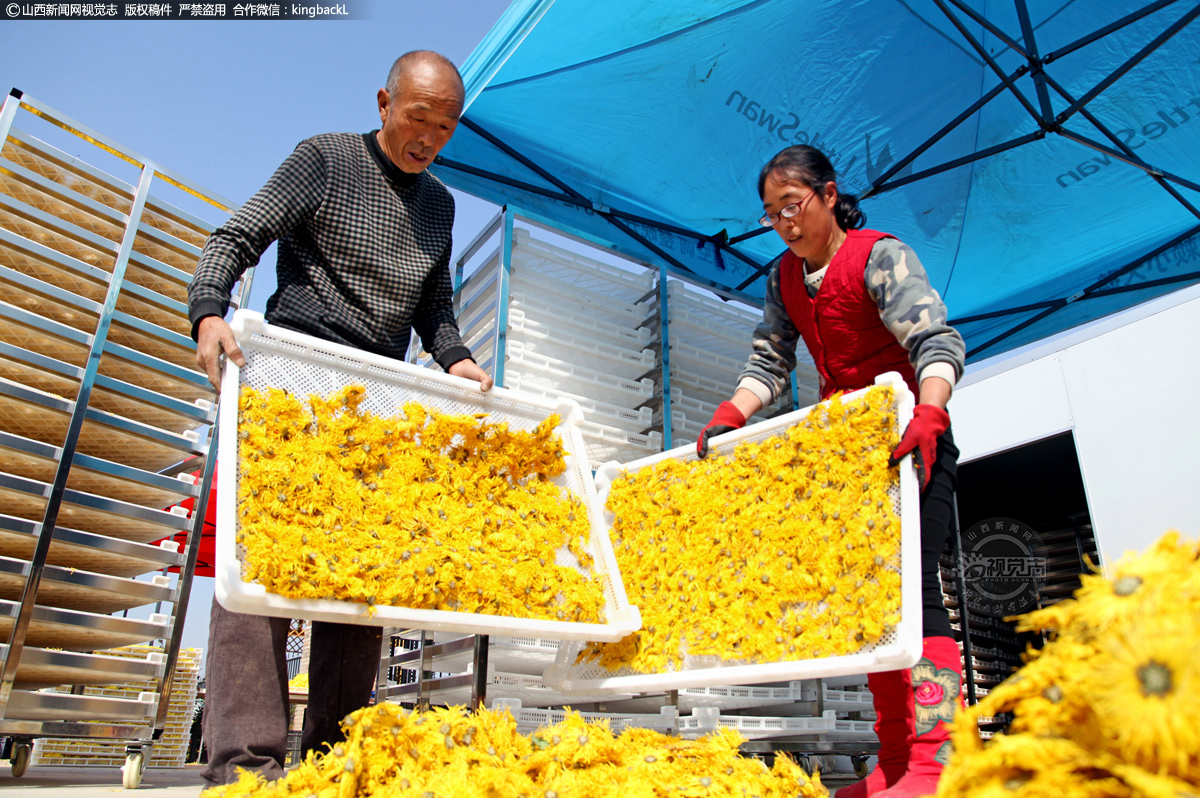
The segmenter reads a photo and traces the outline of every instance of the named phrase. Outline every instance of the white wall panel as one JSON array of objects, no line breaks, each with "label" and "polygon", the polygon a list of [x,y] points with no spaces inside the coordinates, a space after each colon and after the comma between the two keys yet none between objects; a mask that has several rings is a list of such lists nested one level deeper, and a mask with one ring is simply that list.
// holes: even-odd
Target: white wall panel
[{"label": "white wall panel", "polygon": [[1141,550],[1168,529],[1178,529],[1193,538],[1200,534],[1200,318],[1200,299],[1193,296],[1182,302],[1167,298],[1126,324],[1108,323],[1088,339],[1075,335],[1047,346],[1040,358],[1025,351],[1007,371],[1002,360],[989,364],[964,380],[956,390],[949,408],[963,463],[1013,448],[1068,430],[1074,433],[1093,525],[1102,558],[1110,562],[1126,550]]},{"label": "white wall panel", "polygon": [[955,391],[948,409],[951,416],[955,441],[961,452],[960,461],[965,462],[1039,440],[1071,429],[1073,425],[1070,405],[1057,354],[1051,355],[975,383],[962,386]]},{"label": "white wall panel", "polygon": [[1059,354],[1076,427],[1076,436],[1098,544],[1107,562],[1129,549],[1139,550],[1172,527],[1193,538],[1200,534],[1200,393],[1200,302],[1195,300],[1086,341]]}]

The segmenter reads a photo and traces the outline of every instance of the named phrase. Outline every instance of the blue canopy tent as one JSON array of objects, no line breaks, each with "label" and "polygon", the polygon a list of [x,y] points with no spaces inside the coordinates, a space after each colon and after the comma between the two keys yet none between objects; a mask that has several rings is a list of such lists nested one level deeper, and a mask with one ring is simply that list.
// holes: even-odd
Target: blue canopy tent
[{"label": "blue canopy tent", "polygon": [[843,190],[861,195],[870,226],[889,231],[915,248],[964,336],[972,360],[996,354],[1200,281],[1200,4],[1178,0],[652,0],[516,0],[464,66],[470,107],[433,170],[448,184],[733,297],[761,299],[770,263],[784,251],[778,236],[759,227],[755,179],[762,164],[789,143],[813,143],[832,157]]}]

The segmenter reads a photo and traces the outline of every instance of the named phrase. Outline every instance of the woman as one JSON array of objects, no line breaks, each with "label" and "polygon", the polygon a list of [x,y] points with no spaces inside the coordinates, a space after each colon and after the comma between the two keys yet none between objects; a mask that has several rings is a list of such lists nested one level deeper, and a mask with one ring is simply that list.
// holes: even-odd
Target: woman
[{"label": "woman", "polygon": [[722,403],[696,443],[699,457],[707,456],[709,438],[743,426],[748,418],[789,388],[788,375],[796,366],[796,343],[803,338],[821,377],[821,398],[867,387],[882,373],[898,370],[918,399],[913,418],[892,456],[894,462],[912,451],[921,486],[923,657],[912,669],[868,675],[877,715],[875,728],[880,741],[879,763],[865,780],[837,791],[837,798],[875,795],[898,798],[932,794],[950,750],[948,725],[961,687],[961,660],[940,589],[939,558],[949,534],[958,450],[954,447],[945,406],[963,369],[965,347],[961,336],[946,323],[947,310],[912,250],[888,234],[860,228],[865,220],[853,196],[839,193],[833,168],[826,155],[809,146],[792,146],[777,154],[761,171],[757,185],[765,212],[759,222],[774,229],[789,248],[769,275],[763,321],[754,331],[753,352],[731,400]]}]

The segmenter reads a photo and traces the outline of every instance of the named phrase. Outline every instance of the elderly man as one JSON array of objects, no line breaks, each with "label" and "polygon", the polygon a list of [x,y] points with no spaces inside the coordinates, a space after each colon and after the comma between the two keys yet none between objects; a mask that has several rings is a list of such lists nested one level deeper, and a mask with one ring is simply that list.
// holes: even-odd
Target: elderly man
[{"label": "elderly man", "polygon": [[[197,361],[214,385],[219,385],[222,354],[244,366],[243,357],[224,318],[233,284],[278,239],[277,290],[267,302],[266,317],[271,323],[386,356],[403,358],[414,328],[435,360],[451,374],[479,381],[486,392],[492,384],[462,342],[452,310],[452,286],[449,270],[454,203],[450,192],[426,169],[454,132],[465,100],[462,80],[452,63],[437,53],[416,50],[397,59],[377,97],[382,128],[367,134],[325,134],[303,141],[248,203],[208,238],[189,291],[189,313],[198,347]],[[228,612],[214,600],[210,620],[204,735],[210,758],[202,777],[214,785],[233,782],[238,767],[256,770],[269,779],[281,777],[286,754],[288,695],[285,654],[288,620]],[[313,626],[309,704],[302,745],[306,751],[337,740],[339,719],[368,703],[380,662],[380,628],[316,622]]]}]

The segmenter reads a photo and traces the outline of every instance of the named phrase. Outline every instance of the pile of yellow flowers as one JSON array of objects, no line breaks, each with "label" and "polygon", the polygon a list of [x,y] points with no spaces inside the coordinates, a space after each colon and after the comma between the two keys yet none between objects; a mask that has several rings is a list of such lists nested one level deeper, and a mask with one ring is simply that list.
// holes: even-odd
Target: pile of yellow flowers
[{"label": "pile of yellow flowers", "polygon": [[[1138,798],[1195,798],[1200,792],[1200,546],[1171,531],[1141,554],[1128,556],[1113,567],[1111,576],[1085,575],[1074,598],[1018,618],[1018,631],[1047,631],[1051,638],[1042,649],[1027,651],[1027,664],[974,706],[958,714],[953,735],[954,753],[939,784],[938,796]],[[985,743],[978,734],[978,718],[1013,712],[1010,729]]]},{"label": "pile of yellow flowers", "polygon": [[292,690],[307,690],[309,687],[309,673],[299,673],[290,679],[287,686]]},{"label": "pile of yellow flowers", "polygon": [[243,771],[237,783],[204,791],[203,798],[273,798],[293,795],[308,798],[352,798],[357,795],[399,798],[693,798],[709,797],[812,798],[828,795],[817,777],[809,778],[792,760],[780,755],[770,771],[760,762],[738,756],[739,734],[727,729],[693,742],[644,729],[628,729],[614,736],[607,723],[588,722],[577,713],[568,712],[564,720],[530,735],[519,734],[511,713],[482,710],[468,715],[460,706],[410,714],[396,704],[385,703],[354,712],[343,723],[347,739],[323,754],[313,754],[279,781],[264,783],[255,773]]},{"label": "pile of yellow flowers", "polygon": [[[592,530],[583,502],[551,481],[566,469],[561,441],[553,431],[560,420],[553,414],[530,433],[472,416],[442,414],[409,402],[398,417],[378,417],[360,408],[366,389],[349,385],[326,399],[312,395],[307,401],[279,389],[243,389],[239,397],[239,542],[245,546],[243,577],[286,597],[335,599],[375,606],[393,606],[579,622],[598,622],[605,606],[601,583],[589,572],[593,562],[586,546]],[[576,563],[558,564],[560,548],[570,552]]]},{"label": "pile of yellow flowers", "polygon": [[613,483],[606,506],[615,516],[612,531],[617,558],[630,602],[640,608],[644,628],[616,643],[590,645],[581,652],[579,662],[595,662],[611,672],[625,668],[644,673],[680,669],[690,658],[710,656],[728,661],[773,662],[850,654],[878,641],[899,619],[900,595],[899,553],[900,526],[888,491],[897,484],[898,472],[887,463],[897,438],[893,391],[878,386],[850,401],[836,397],[775,437],[738,446],[731,456],[688,461],[668,460],[624,476]]}]

